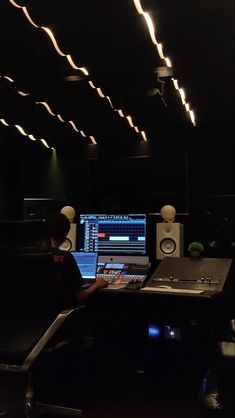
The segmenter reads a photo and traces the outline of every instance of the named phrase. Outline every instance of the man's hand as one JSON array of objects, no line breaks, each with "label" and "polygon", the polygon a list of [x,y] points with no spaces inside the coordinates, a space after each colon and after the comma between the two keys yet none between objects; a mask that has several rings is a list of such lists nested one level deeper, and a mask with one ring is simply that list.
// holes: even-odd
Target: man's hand
[{"label": "man's hand", "polygon": [[103,288],[108,286],[108,284],[104,279],[100,278],[96,278],[96,287],[99,289]]},{"label": "man's hand", "polygon": [[83,303],[93,295],[96,291],[100,289],[108,286],[108,284],[105,280],[101,278],[97,278],[95,282],[89,287],[84,289],[81,292],[81,289],[78,290],[77,295],[77,300],[79,304],[81,304]]}]

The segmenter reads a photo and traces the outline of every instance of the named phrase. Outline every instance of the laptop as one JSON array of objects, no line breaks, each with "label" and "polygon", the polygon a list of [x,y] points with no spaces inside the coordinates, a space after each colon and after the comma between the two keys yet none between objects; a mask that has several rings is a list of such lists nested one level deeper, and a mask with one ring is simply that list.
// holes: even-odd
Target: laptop
[{"label": "laptop", "polygon": [[74,251],[70,253],[73,255],[73,256],[76,262],[82,276],[82,277],[86,283],[91,283],[95,281],[96,279],[96,274],[98,257],[98,253],[96,252],[80,252]]}]

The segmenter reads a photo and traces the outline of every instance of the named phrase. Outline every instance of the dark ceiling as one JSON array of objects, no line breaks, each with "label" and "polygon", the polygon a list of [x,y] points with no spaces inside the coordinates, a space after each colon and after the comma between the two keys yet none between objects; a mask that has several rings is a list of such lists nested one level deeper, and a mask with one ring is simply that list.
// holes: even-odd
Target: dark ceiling
[{"label": "dark ceiling", "polygon": [[[179,80],[179,86],[184,88],[187,102],[195,113],[197,128],[193,127],[189,115],[182,104],[179,93],[175,90],[170,76],[158,76],[156,69],[166,66],[165,61],[160,58],[152,41],[144,16],[138,13],[133,0],[14,0],[0,0],[0,115],[12,128],[0,124],[0,136],[20,135],[13,125],[17,124],[36,137],[46,139],[50,146],[58,147],[73,143],[92,143],[90,136],[94,136],[98,144],[143,141],[143,136],[137,130],[145,132],[151,144],[165,131],[183,130],[189,132],[202,128],[207,130],[228,129],[233,127],[234,70],[233,29],[234,17],[233,0],[142,0],[141,4],[144,11],[149,13],[153,22],[157,41],[163,43],[165,56],[169,56],[172,62],[173,77]],[[16,5],[26,7],[30,17],[36,25],[49,28],[53,33],[61,50],[66,54],[70,54],[75,64],[88,70],[88,77],[79,70],[73,69],[68,60],[57,53],[48,34],[43,29],[34,27],[27,19],[22,8]],[[43,105],[35,102],[47,102],[53,112],[60,115],[65,123],[50,115]],[[90,81],[111,99],[112,107],[107,99],[99,96],[97,89],[91,88]],[[130,126],[126,116],[131,116],[135,129]],[[69,120],[74,122],[80,133],[75,132]],[[116,109],[121,109],[126,117],[119,116]],[[19,92],[31,93],[23,98]],[[4,77],[13,78],[14,84]]]}]

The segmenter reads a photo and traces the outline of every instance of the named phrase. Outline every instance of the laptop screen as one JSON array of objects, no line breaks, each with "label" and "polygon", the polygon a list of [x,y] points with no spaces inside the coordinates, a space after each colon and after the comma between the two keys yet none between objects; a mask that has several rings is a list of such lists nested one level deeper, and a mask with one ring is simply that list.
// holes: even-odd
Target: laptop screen
[{"label": "laptop screen", "polygon": [[98,253],[94,252],[71,252],[78,266],[81,273],[83,279],[85,280],[90,279],[95,280],[96,278],[96,271],[97,267]]}]

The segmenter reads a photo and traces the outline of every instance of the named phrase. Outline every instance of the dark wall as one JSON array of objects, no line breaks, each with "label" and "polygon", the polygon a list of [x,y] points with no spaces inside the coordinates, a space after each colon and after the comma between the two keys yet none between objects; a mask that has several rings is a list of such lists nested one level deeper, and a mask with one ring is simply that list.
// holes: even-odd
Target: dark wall
[{"label": "dark wall", "polygon": [[10,150],[0,141],[0,219],[6,219],[12,217],[19,216],[20,196],[20,183],[19,178],[21,170],[20,169],[19,159],[14,153],[10,153]]},{"label": "dark wall", "polygon": [[[72,149],[61,149],[54,153],[38,144],[17,137],[17,141],[13,138],[1,141],[0,166],[0,218],[21,218],[24,197],[45,197],[57,199],[67,199],[68,203],[76,208],[78,214],[84,212],[91,212],[97,208],[96,200],[106,201],[106,206],[111,212],[128,210],[124,205],[127,186],[136,177],[143,178],[142,185],[135,185],[139,201],[144,200],[150,183],[153,188],[153,197],[162,187],[161,180],[157,181],[155,166],[149,167],[147,175],[133,172],[133,167],[138,171],[138,164],[132,164],[132,172],[128,175],[127,157],[140,157],[149,158],[164,162],[162,166],[163,176],[172,171],[172,161],[177,160],[180,155],[186,154],[188,158],[188,202],[189,216],[179,220],[185,223],[186,229],[186,241],[197,240],[233,241],[234,237],[232,233],[234,222],[234,197],[235,193],[234,180],[234,146],[232,136],[229,132],[201,131],[184,132],[184,134],[169,132],[167,136],[162,133],[161,140],[157,138],[156,143],[137,142],[133,145],[123,144],[118,147],[110,146],[76,146]],[[107,166],[107,181],[111,186],[110,191],[116,190],[117,182],[112,183],[108,180],[116,177],[119,181],[119,188],[116,200],[112,198],[107,199],[107,191],[102,183],[97,187],[97,179],[104,175]],[[159,212],[162,203],[156,202],[156,212]],[[208,210],[208,204],[213,215],[204,215]],[[217,197],[208,201],[207,195],[214,195]],[[153,206],[149,211],[146,205],[144,212],[153,212]],[[171,203],[167,195],[165,203]],[[140,211],[138,206],[134,206],[136,211]],[[111,166],[114,159],[116,166]]]},{"label": "dark wall", "polygon": [[23,199],[26,197],[39,198],[66,199],[68,203],[76,207],[80,207],[83,211],[87,210],[89,204],[88,183],[87,173],[88,173],[86,153],[86,148],[77,148],[71,152],[65,149],[59,152],[55,152],[46,148],[39,143],[29,141],[23,137],[9,133],[2,135],[0,129],[0,219],[20,219],[23,215]]},{"label": "dark wall", "polygon": [[0,215],[1,219],[18,219],[22,217],[23,211],[23,197],[50,197],[55,198],[59,195],[64,195],[64,188],[63,175],[58,164],[54,164],[52,156],[52,151],[44,148],[39,144],[18,137],[16,142],[14,136],[9,136],[0,140],[0,198],[1,204]]}]

